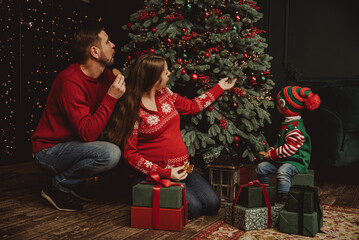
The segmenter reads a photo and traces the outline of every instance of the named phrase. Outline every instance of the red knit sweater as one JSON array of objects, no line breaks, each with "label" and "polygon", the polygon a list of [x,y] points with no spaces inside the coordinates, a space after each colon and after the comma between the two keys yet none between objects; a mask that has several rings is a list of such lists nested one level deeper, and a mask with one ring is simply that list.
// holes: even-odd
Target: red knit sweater
[{"label": "red knit sweater", "polygon": [[118,100],[107,94],[108,89],[116,77],[109,69],[105,69],[104,73],[97,79],[92,78],[85,75],[78,64],[74,63],[58,74],[58,75],[53,83],[47,100],[46,107],[39,122],[36,130],[31,139],[34,153],[38,152],[46,148],[51,147],[59,143],[71,141],[82,141],[87,142],[96,140],[100,135],[107,123],[117,101]]},{"label": "red knit sweater", "polygon": [[163,178],[171,178],[171,167],[176,167],[183,166],[188,160],[188,153],[180,131],[180,115],[191,114],[196,114],[208,106],[223,93],[223,89],[218,84],[206,93],[192,100],[186,99],[166,88],[160,90],[156,92],[155,99],[158,111],[152,111],[147,109],[141,104],[139,119],[135,126],[132,136],[128,140],[124,152],[124,158],[135,168],[146,175],[150,172],[155,171]]}]

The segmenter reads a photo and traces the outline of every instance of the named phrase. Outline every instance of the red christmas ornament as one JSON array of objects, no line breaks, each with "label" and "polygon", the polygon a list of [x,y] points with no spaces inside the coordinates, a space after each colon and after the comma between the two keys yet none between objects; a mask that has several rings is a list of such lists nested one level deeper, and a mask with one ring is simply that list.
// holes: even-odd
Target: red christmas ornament
[{"label": "red christmas ornament", "polygon": [[171,40],[173,39],[167,38],[166,41],[168,45],[171,45],[173,41]]},{"label": "red christmas ornament", "polygon": [[250,78],[249,76],[250,84],[253,86],[258,84],[257,81],[257,77],[255,76],[251,76]]},{"label": "red christmas ornament", "polygon": [[209,12],[205,12],[204,14],[204,18],[208,18],[210,15],[210,13]]},{"label": "red christmas ornament", "polygon": [[129,54],[126,59],[129,63],[132,59],[132,58]]},{"label": "red christmas ornament", "polygon": [[241,21],[241,16],[240,15],[236,15],[235,17],[235,21]]},{"label": "red christmas ornament", "polygon": [[192,73],[191,76],[191,80],[193,81],[197,81],[199,77],[198,76],[196,73]]},{"label": "red christmas ornament", "polygon": [[185,69],[182,69],[181,71],[181,75],[182,73],[183,75],[187,73]]},{"label": "red christmas ornament", "polygon": [[151,31],[154,33],[156,33],[157,29],[156,28],[152,28]]},{"label": "red christmas ornament", "polygon": [[213,106],[209,106],[208,109],[210,111],[214,110],[213,109]]},{"label": "red christmas ornament", "polygon": [[249,57],[249,54],[246,52],[243,53],[243,58],[246,59],[250,58]]},{"label": "red christmas ornament", "polygon": [[130,29],[132,25],[129,21],[127,24],[128,29],[129,27]]},{"label": "red christmas ornament", "polygon": [[208,52],[206,52],[205,55],[206,58],[209,58],[210,57],[210,53]]},{"label": "red christmas ornament", "polygon": [[234,138],[234,142],[239,143],[240,139],[240,137],[236,135],[232,138]]},{"label": "red christmas ornament", "polygon": [[155,49],[151,48],[149,50],[150,53],[155,53]]},{"label": "red christmas ornament", "polygon": [[237,102],[233,102],[231,106],[232,109],[235,110],[237,109],[238,105],[238,103]]},{"label": "red christmas ornament", "polygon": [[182,33],[184,33],[188,30],[185,28],[183,28],[181,29]]}]

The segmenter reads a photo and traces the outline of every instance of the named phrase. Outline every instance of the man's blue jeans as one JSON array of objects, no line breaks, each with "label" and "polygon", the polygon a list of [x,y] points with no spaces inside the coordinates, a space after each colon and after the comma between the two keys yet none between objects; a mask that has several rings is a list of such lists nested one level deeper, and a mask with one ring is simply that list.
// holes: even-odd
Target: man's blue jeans
[{"label": "man's blue jeans", "polygon": [[87,178],[111,169],[116,166],[120,158],[121,154],[119,147],[114,144],[105,141],[81,142],[71,141],[73,142],[60,143],[52,147],[44,149],[41,151],[35,154],[37,162],[42,169],[51,173],[54,174],[52,181],[53,186],[64,192],[70,192],[75,187],[86,180]]},{"label": "man's blue jeans", "polygon": [[270,174],[274,174],[277,175],[277,189],[279,193],[288,193],[290,189],[291,181],[291,177],[296,174],[298,173],[298,172],[297,168],[293,165],[288,163],[280,164],[273,163],[265,161],[266,162],[262,162],[257,166],[256,170],[258,177],[260,183],[266,184],[270,184]]}]

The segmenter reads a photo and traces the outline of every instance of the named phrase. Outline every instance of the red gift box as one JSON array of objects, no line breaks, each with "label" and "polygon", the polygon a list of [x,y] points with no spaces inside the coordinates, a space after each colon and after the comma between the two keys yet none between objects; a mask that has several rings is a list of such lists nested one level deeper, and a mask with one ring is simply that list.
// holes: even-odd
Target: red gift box
[{"label": "red gift box", "polygon": [[[178,209],[164,208],[160,208],[159,215],[159,225],[156,229],[165,230],[181,231],[188,222],[187,216],[186,212],[187,212],[188,201],[186,201],[185,204]],[[149,207],[141,207],[131,206],[131,227],[138,228],[153,228],[153,224],[152,219],[153,219],[152,212],[153,209]]]}]

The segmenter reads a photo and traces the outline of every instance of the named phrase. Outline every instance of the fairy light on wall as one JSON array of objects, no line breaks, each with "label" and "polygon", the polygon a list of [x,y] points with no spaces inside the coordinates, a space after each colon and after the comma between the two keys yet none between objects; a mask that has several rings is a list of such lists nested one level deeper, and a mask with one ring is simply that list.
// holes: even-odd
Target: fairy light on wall
[{"label": "fairy light on wall", "polygon": [[16,57],[18,53],[18,47],[14,41],[16,37],[16,31],[14,31],[16,25],[14,20],[16,12],[10,10],[16,7],[15,1],[3,2],[1,0],[0,5],[1,14],[0,21],[0,25],[4,27],[1,29],[0,46],[0,66],[3,66],[0,77],[1,85],[0,96],[1,100],[0,102],[1,106],[0,123],[0,141],[1,151],[0,155],[2,160],[7,155],[11,155],[13,152],[13,147],[15,139],[15,120],[14,122],[15,106],[16,102],[14,96],[14,89],[16,89],[16,82],[11,80],[17,78],[15,71]]},{"label": "fairy light on wall", "polygon": [[22,159],[19,161],[27,161],[31,160],[31,148],[30,139],[43,112],[50,87],[58,72],[68,66],[72,62],[71,49],[71,44],[73,32],[89,15],[90,6],[88,4],[70,1],[57,0],[45,1],[40,0],[34,1],[27,0],[19,2],[11,0],[7,1],[0,1],[0,26],[6,26],[1,29],[0,44],[0,66],[5,66],[6,71],[2,71],[0,77],[1,84],[0,97],[1,110],[0,119],[0,147],[1,157],[0,162],[14,162],[14,156],[22,155],[30,159]]}]

